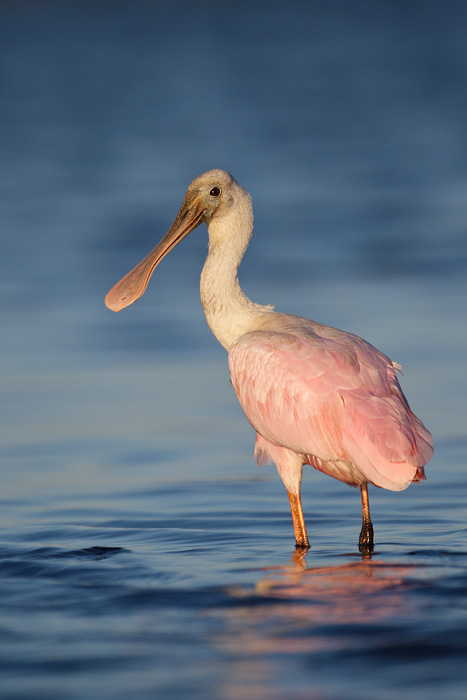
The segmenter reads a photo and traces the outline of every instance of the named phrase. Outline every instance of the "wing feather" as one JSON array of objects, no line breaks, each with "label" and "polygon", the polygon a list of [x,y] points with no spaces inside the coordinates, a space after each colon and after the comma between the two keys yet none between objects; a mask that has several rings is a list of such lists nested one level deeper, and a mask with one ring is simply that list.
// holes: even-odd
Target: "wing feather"
[{"label": "wing feather", "polygon": [[360,338],[334,329],[317,326],[300,332],[263,330],[249,333],[239,338],[232,346],[229,353],[229,364],[232,383],[246,416],[259,435],[268,441],[303,455],[310,455],[324,462],[348,461],[354,465],[372,482],[387,488],[403,488],[413,480],[418,468],[427,462],[433,452],[431,436],[409,407],[396,376],[398,365]]}]

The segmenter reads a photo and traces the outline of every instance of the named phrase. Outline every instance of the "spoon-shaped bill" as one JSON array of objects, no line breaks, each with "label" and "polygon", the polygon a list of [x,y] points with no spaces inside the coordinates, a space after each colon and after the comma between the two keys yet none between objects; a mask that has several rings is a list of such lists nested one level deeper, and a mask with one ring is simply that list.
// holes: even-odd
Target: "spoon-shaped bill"
[{"label": "spoon-shaped bill", "polygon": [[175,246],[204,220],[205,212],[203,202],[192,193],[188,192],[180,210],[174,222],[164,237],[148,255],[132,270],[119,281],[106,295],[105,303],[108,308],[116,312],[132,304],[142,296],[146,289],[152,274],[159,263]]}]

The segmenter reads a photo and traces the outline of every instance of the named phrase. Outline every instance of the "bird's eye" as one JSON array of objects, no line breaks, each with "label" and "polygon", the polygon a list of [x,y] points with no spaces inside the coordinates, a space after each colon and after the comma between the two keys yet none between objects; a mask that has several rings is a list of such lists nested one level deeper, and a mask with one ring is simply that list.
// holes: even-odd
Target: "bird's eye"
[{"label": "bird's eye", "polygon": [[221,191],[219,187],[215,186],[210,191],[209,195],[213,197],[217,197],[220,195]]}]

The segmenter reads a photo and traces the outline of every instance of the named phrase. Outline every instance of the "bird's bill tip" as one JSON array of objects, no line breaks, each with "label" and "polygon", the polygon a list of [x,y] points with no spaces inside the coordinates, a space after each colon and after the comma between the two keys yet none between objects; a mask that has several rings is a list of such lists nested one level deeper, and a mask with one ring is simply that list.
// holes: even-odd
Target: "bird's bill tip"
[{"label": "bird's bill tip", "polygon": [[108,293],[105,298],[105,303],[108,308],[114,312],[118,312],[133,303],[143,295],[152,274],[158,262],[156,254],[157,247],[132,270],[119,281]]},{"label": "bird's bill tip", "polygon": [[119,295],[115,293],[115,288],[112,288],[108,293],[105,298],[105,304],[107,308],[115,312],[119,312],[122,309],[129,304],[126,303],[124,298],[119,297]]}]

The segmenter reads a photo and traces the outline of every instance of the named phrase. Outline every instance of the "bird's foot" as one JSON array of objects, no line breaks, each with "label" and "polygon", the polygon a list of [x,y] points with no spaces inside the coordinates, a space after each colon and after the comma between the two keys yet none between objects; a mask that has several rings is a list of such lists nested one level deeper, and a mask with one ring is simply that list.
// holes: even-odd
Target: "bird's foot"
[{"label": "bird's foot", "polygon": [[371,553],[374,548],[374,536],[373,527],[370,521],[369,523],[363,523],[359,538],[359,551],[363,553]]}]

